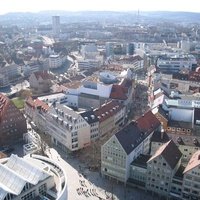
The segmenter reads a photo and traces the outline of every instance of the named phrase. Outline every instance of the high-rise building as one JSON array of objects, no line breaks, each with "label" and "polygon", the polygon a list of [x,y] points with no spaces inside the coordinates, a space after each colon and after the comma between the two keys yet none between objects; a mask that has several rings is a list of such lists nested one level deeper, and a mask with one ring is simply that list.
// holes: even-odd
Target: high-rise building
[{"label": "high-rise building", "polygon": [[54,35],[58,35],[60,32],[60,16],[52,16],[52,30]]},{"label": "high-rise building", "polygon": [[127,52],[126,51],[127,55],[133,55],[134,53],[134,43],[128,43],[127,46],[126,50]]},{"label": "high-rise building", "polygon": [[107,57],[112,56],[114,52],[113,53],[114,48],[114,44],[110,42],[106,42],[105,46],[106,50],[106,55]]}]

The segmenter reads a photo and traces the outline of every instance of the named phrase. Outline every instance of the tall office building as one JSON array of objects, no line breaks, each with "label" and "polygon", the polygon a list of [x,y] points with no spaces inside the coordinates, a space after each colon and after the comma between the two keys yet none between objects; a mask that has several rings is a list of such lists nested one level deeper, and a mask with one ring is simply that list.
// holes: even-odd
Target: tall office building
[{"label": "tall office building", "polygon": [[54,35],[58,35],[60,32],[60,16],[52,16],[52,30]]},{"label": "tall office building", "polygon": [[128,43],[126,49],[127,56],[128,55],[133,55],[134,53],[134,43]]},{"label": "tall office building", "polygon": [[114,43],[108,42],[107,41],[105,45],[106,51],[106,57],[112,56],[114,54],[113,50],[114,52]]}]

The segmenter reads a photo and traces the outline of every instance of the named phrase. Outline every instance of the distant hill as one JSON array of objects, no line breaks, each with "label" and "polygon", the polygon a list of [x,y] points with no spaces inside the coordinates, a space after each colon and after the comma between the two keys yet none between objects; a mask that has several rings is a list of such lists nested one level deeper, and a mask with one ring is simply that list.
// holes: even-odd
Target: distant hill
[{"label": "distant hill", "polygon": [[144,16],[149,17],[147,16],[154,18],[160,18],[169,20],[185,22],[192,22],[196,23],[197,21],[199,24],[200,20],[200,13],[186,12],[178,12],[162,11],[156,11],[154,12],[141,12],[141,15]]},{"label": "distant hill", "polygon": [[[51,18],[53,15],[57,15],[61,16],[61,24],[62,22],[66,23],[88,21],[103,21],[108,20],[116,22],[130,22],[138,19],[137,12],[138,11],[126,12],[103,11],[85,11],[75,12],[65,11],[61,11],[57,10],[59,11],[42,11],[37,13],[33,13],[29,12],[23,13],[17,12],[19,13],[9,13],[2,15],[0,15],[0,23],[3,24],[24,24],[28,22],[30,26],[31,25],[38,24],[38,22],[41,23],[51,23]],[[167,20],[177,22],[195,23],[199,23],[200,21],[200,13],[186,12],[174,12],[164,11],[146,12],[140,11],[140,13],[139,18],[143,20]]]}]

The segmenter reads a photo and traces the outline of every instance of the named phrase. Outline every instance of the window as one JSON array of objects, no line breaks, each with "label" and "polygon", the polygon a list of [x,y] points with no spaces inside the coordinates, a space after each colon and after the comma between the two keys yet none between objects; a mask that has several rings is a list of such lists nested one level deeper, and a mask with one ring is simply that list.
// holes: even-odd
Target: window
[{"label": "window", "polygon": [[184,191],[189,192],[191,190],[188,188],[184,188]]},{"label": "window", "polygon": [[39,187],[39,194],[44,195],[46,195],[46,189],[47,191],[46,183],[44,184]]},{"label": "window", "polygon": [[35,191],[36,190],[32,191],[31,192],[27,194],[22,197],[21,196],[21,200],[30,200],[34,199],[35,195]]}]

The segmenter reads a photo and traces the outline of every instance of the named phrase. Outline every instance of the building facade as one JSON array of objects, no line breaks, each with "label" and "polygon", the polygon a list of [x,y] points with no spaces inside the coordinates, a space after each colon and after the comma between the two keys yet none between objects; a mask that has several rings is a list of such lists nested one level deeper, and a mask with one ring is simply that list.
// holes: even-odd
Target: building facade
[{"label": "building facade", "polygon": [[37,93],[42,94],[40,93],[45,93],[50,91],[51,81],[50,75],[49,75],[47,71],[39,71],[41,72],[36,72],[32,74],[31,75],[29,78],[30,86],[31,90],[32,88],[34,92]]},{"label": "building facade", "polygon": [[24,116],[7,97],[2,94],[0,94],[0,145],[5,145],[12,144],[23,139],[23,134],[27,132],[27,129],[26,120]]},{"label": "building facade", "polygon": [[185,200],[196,200],[200,198],[200,151],[196,151],[191,158],[183,173],[184,175],[183,182],[183,186],[182,199]]},{"label": "building facade", "polygon": [[171,182],[173,177],[180,166],[181,157],[182,155],[178,148],[172,140],[170,140],[170,141],[161,146],[152,157],[148,160],[147,165],[147,174],[146,189],[157,194],[158,194],[164,198],[166,198],[169,196],[171,187]]},{"label": "building facade", "polygon": [[141,154],[148,154],[150,147],[150,139],[154,131],[160,127],[160,123],[156,118],[150,111],[145,114],[135,122],[132,122],[123,129],[111,137],[101,148],[101,172],[103,176],[111,178],[124,183],[127,183],[127,181],[130,177],[130,173],[131,163]]}]

